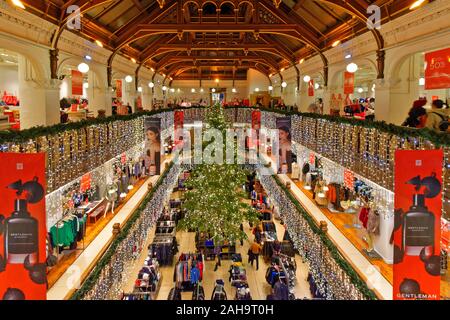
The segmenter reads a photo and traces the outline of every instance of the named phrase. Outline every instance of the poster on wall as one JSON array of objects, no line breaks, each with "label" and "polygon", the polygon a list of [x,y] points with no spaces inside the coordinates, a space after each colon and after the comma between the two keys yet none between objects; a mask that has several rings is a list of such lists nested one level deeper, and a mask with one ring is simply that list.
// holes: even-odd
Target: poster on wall
[{"label": "poster on wall", "polygon": [[344,185],[351,190],[354,188],[354,181],[355,179],[354,174],[351,170],[345,169],[344,170]]},{"label": "poster on wall", "polygon": [[355,74],[353,73],[348,72],[344,72],[344,94],[353,94],[354,92],[354,78]]},{"label": "poster on wall", "polygon": [[450,88],[450,48],[445,49],[427,53],[425,55],[425,90],[439,89],[443,89]]},{"label": "poster on wall", "polygon": [[178,149],[183,147],[183,139],[184,119],[184,111],[179,110],[174,112],[174,127],[175,139],[174,137],[175,148]]},{"label": "poster on wall", "polygon": [[278,146],[279,150],[278,155],[278,173],[286,174],[287,173],[292,173],[292,151],[291,146],[292,148],[291,133],[291,117],[281,117],[276,119],[276,125],[278,133]]},{"label": "poster on wall", "polygon": [[162,154],[161,147],[162,147],[161,140],[161,118],[146,118],[144,123],[145,129],[145,146],[144,151],[145,167],[147,172],[149,176],[158,175],[161,173],[161,158]]},{"label": "poster on wall", "polygon": [[46,241],[47,235],[45,201],[45,153],[30,154],[8,153],[0,153],[0,188],[2,192],[2,199],[0,203],[0,300],[45,300],[47,288],[46,261]]},{"label": "poster on wall", "polygon": [[312,97],[313,95],[314,97],[314,81],[315,80],[311,79],[308,84],[308,96]]},{"label": "poster on wall", "polygon": [[395,222],[393,234],[394,246],[394,264],[393,271],[394,275],[393,292],[394,300],[440,300],[440,254],[442,197],[441,199],[442,182],[443,150],[398,150],[395,154]]},{"label": "poster on wall", "polygon": [[115,81],[116,83],[116,98],[122,98],[122,80],[119,79]]},{"label": "poster on wall", "polygon": [[72,95],[83,95],[83,77],[82,73],[76,70],[71,70],[72,90]]}]

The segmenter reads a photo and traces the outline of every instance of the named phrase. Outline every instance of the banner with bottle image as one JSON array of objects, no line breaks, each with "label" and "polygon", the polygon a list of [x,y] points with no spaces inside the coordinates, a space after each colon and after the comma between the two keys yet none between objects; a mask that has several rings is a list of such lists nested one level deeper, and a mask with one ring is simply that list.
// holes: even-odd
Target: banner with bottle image
[{"label": "banner with bottle image", "polygon": [[276,125],[278,133],[278,146],[279,150],[278,155],[278,173],[282,173],[284,174],[288,173],[292,173],[292,153],[291,146],[292,148],[291,133],[291,117],[281,117],[276,119]]},{"label": "banner with bottle image", "polygon": [[175,148],[182,148],[183,146],[183,139],[184,119],[184,111],[179,110],[174,112],[174,132],[175,136],[174,138]]},{"label": "banner with bottle image", "polygon": [[46,263],[46,238],[47,234],[46,223],[45,196],[45,153],[30,154],[20,153],[0,153],[0,190],[2,190],[2,201],[0,201],[0,300],[45,300],[47,288]]},{"label": "banner with bottle image", "polygon": [[161,159],[162,155],[161,132],[161,118],[146,118],[144,123],[145,131],[145,144],[144,153],[145,167],[148,175],[152,176],[155,175],[159,175],[161,172]]},{"label": "banner with bottle image", "polygon": [[398,150],[395,154],[395,214],[393,235],[394,251],[394,262],[393,271],[394,275],[393,296],[395,300],[440,300],[440,240],[442,201],[442,170],[444,154],[442,150]]}]

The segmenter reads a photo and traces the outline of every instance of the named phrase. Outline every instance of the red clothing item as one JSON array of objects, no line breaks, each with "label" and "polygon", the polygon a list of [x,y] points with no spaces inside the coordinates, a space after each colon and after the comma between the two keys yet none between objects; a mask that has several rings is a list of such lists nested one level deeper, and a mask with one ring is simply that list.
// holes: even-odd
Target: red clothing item
[{"label": "red clothing item", "polygon": [[363,207],[360,212],[359,216],[359,220],[362,222],[363,226],[363,227],[367,229],[367,226],[369,214],[369,209]]}]

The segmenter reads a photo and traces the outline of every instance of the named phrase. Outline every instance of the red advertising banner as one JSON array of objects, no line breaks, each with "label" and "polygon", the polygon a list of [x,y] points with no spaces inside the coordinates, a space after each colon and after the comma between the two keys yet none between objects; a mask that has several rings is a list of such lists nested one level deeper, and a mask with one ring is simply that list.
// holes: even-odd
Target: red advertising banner
[{"label": "red advertising banner", "polygon": [[354,73],[346,72],[344,72],[344,94],[353,94],[354,92]]},{"label": "red advertising banner", "polygon": [[393,300],[440,300],[440,250],[442,198],[441,194],[442,182],[443,150],[398,150],[395,154],[395,218],[394,235],[394,264],[393,271],[394,275],[393,292]]},{"label": "red advertising banner", "polygon": [[184,119],[184,112],[179,110],[174,112],[174,127],[175,139],[174,143],[176,148],[182,147],[183,143],[183,139]]},{"label": "red advertising banner", "polygon": [[91,188],[91,184],[92,178],[91,173],[86,173],[88,174],[84,174],[81,178],[80,185],[80,192],[84,193],[85,192]]},{"label": "red advertising banner", "polygon": [[309,164],[311,165],[315,165],[315,154],[312,152],[310,152],[309,159]]},{"label": "red advertising banner", "polygon": [[425,55],[425,90],[438,89],[443,89],[450,88],[450,48],[445,49],[427,53]]},{"label": "red advertising banner", "polygon": [[82,95],[83,93],[83,77],[82,73],[76,70],[71,70],[72,82],[72,95]]},{"label": "red advertising banner", "polygon": [[46,239],[47,235],[45,201],[45,153],[30,154],[20,153],[0,153],[0,189],[2,193],[0,204],[0,300],[45,300],[47,288],[46,263]]},{"label": "red advertising banner", "polygon": [[116,80],[116,98],[122,98],[122,80],[118,79],[120,80]]},{"label": "red advertising banner", "polygon": [[308,96],[312,97],[313,95],[314,97],[314,81],[315,80],[311,79],[308,84]]}]

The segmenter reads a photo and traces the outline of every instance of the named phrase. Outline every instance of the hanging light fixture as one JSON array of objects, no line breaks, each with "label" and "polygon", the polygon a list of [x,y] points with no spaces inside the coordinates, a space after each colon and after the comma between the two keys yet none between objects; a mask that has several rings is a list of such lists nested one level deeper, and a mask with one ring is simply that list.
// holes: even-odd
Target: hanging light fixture
[{"label": "hanging light fixture", "polygon": [[148,85],[150,88],[154,88],[155,84],[153,82],[149,82]]},{"label": "hanging light fixture", "polygon": [[84,83],[83,84],[83,88],[88,89],[89,88],[89,84],[86,82]]},{"label": "hanging light fixture", "polygon": [[204,91],[204,89],[202,88],[200,88],[200,92],[203,93]]},{"label": "hanging light fixture", "polygon": [[99,47],[103,47],[103,43],[101,41],[97,40],[95,40],[95,42]]},{"label": "hanging light fixture", "polygon": [[315,83],[314,88],[315,86],[315,88],[317,91],[320,87],[319,83]]},{"label": "hanging light fixture", "polygon": [[193,87],[191,90],[191,93],[195,93],[196,91],[195,87],[194,89]]},{"label": "hanging light fixture", "polygon": [[303,64],[305,60],[303,57],[299,62],[299,64]]},{"label": "hanging light fixture", "polygon": [[268,88],[269,91],[272,91],[273,90],[273,86],[271,84]]},{"label": "hanging light fixture", "polygon": [[413,10],[419,7],[423,4],[424,4],[425,0],[416,0],[409,8],[409,10]]},{"label": "hanging light fixture", "polygon": [[332,45],[332,47],[337,47],[341,42],[342,41],[339,40],[335,41]]},{"label": "hanging light fixture", "polygon": [[236,88],[232,88],[232,92],[235,93],[237,92]]},{"label": "hanging light fixture", "polygon": [[312,79],[311,78],[309,75],[305,75],[303,79],[305,83],[310,83],[308,82]]},{"label": "hanging light fixture", "polygon": [[125,78],[125,80],[127,83],[131,83],[133,80],[133,79],[131,75],[127,75]]},{"label": "hanging light fixture", "polygon": [[214,94],[216,91],[216,89],[214,88],[211,90]]},{"label": "hanging light fixture", "polygon": [[87,73],[89,70],[89,65],[83,62],[79,64],[78,67],[77,66],[79,72],[83,73]]},{"label": "hanging light fixture", "polygon": [[163,86],[162,89],[163,91],[167,91],[167,87],[165,86]]},{"label": "hanging light fixture", "polygon": [[14,5],[22,9],[25,9],[25,7],[23,3],[19,0],[12,0],[13,5]]},{"label": "hanging light fixture", "polygon": [[285,88],[287,87],[287,83],[283,81],[281,85],[284,89]]},{"label": "hanging light fixture", "polygon": [[129,59],[134,63],[136,63],[136,59],[134,58]]},{"label": "hanging light fixture", "polygon": [[353,63],[348,64],[346,68],[347,71],[351,73],[355,73],[358,69],[358,65],[357,64],[352,62]]},{"label": "hanging light fixture", "polygon": [[255,88],[255,92],[259,92],[261,90],[259,88]]},{"label": "hanging light fixture", "polygon": [[362,87],[359,87],[358,89],[358,93],[363,93],[364,91]]},{"label": "hanging light fixture", "polygon": [[425,78],[421,77],[419,80],[419,86],[424,86],[425,84]]},{"label": "hanging light fixture", "polygon": [[90,55],[85,55],[85,59],[89,61],[93,59],[92,58]]},{"label": "hanging light fixture", "polygon": [[138,92],[142,92],[143,90],[143,89],[140,85],[138,88]]}]

